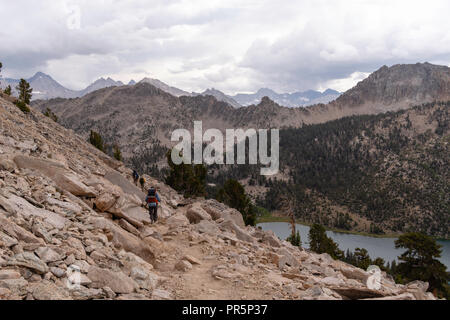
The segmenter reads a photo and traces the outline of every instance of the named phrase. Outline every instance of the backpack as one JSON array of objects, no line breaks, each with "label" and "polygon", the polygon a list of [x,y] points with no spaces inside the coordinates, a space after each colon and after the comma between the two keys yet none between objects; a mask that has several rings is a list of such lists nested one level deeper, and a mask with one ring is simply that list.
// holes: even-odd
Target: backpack
[{"label": "backpack", "polygon": [[135,171],[133,171],[133,177],[136,181],[139,177],[139,176],[137,172]]},{"label": "backpack", "polygon": [[148,191],[147,199],[147,203],[157,203],[156,190],[155,188],[150,188]]}]

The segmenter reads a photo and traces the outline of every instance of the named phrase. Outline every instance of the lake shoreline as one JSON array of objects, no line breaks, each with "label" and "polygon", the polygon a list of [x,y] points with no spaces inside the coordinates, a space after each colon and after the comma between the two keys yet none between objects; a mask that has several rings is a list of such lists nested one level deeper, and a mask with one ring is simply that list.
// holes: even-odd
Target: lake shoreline
[{"label": "lake shoreline", "polygon": [[[328,230],[327,232],[327,236],[334,240],[342,251],[347,252],[348,251],[353,252],[358,248],[363,248],[367,250],[372,259],[379,257],[385,260],[386,262],[399,261],[399,257],[406,251],[402,248],[396,248],[395,243],[398,238],[379,237],[375,237],[371,235],[364,235],[346,232],[345,233]],[[257,225],[263,230],[270,230],[274,232],[277,237],[284,240],[291,235],[291,228],[290,224],[287,220],[281,221],[278,218],[276,222],[263,222]],[[448,269],[450,269],[450,241],[446,240],[438,240],[437,242],[442,248],[440,260]],[[297,230],[300,234],[303,248],[309,248],[309,234],[311,226],[297,222],[296,225]]]},{"label": "lake shoreline", "polygon": [[[324,226],[327,231],[338,233],[355,235],[359,235],[368,237],[379,238],[389,238],[391,239],[398,238],[405,233],[391,234],[374,234],[366,232],[352,231]],[[289,223],[291,222],[289,217],[265,216],[257,218],[256,225],[263,223],[272,223],[276,222],[285,223]],[[294,223],[306,226],[311,227],[314,223],[307,222],[296,219]],[[431,238],[440,241],[449,241],[450,239],[434,237]]]}]

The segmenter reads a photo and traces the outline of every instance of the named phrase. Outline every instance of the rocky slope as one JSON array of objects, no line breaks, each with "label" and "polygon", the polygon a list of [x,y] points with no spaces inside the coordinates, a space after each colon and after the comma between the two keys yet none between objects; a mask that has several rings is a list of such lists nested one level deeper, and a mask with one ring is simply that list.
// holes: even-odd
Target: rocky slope
[{"label": "rocky slope", "polygon": [[427,283],[416,282],[405,286],[396,284],[384,274],[380,290],[369,290],[365,284],[368,274],[364,271],[334,260],[326,255],[319,255],[295,248],[270,233],[244,226],[240,213],[216,202],[199,199],[188,202],[168,187],[146,175],[148,185],[156,185],[162,197],[161,220],[155,225],[149,225],[147,213],[141,206],[144,194],[131,183],[131,170],[106,156],[88,144],[79,136],[55,123],[34,110],[26,116],[8,100],[0,99],[0,299],[78,299],[337,299],[434,299],[430,293],[426,293]]}]

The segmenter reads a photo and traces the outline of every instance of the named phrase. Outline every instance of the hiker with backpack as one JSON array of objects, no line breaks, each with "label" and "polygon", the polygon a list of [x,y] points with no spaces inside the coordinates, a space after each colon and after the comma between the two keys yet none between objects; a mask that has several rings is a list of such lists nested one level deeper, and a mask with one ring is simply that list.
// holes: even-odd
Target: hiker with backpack
[{"label": "hiker with backpack", "polygon": [[154,223],[157,221],[157,215],[158,203],[161,202],[160,198],[155,188],[151,187],[148,191],[148,194],[145,200],[148,206],[150,217],[151,222]]},{"label": "hiker with backpack", "polygon": [[138,185],[139,175],[136,170],[133,170],[133,175],[132,173],[133,177],[134,183],[136,186]]}]

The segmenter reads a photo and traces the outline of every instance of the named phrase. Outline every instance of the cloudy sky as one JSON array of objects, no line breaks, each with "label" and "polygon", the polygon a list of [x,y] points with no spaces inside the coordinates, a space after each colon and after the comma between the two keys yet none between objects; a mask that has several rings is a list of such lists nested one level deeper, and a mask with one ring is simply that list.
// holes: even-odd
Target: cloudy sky
[{"label": "cloudy sky", "polygon": [[71,89],[81,89],[99,77],[110,77],[127,82],[131,79],[139,80],[145,77],[153,77],[188,91],[201,91],[212,86],[229,94],[255,91],[264,86],[283,92],[292,92],[298,90],[331,88],[344,91],[383,65],[429,61],[437,64],[450,65],[450,1],[446,0],[302,0],[256,0],[196,1],[160,0],[85,0],[29,0],[0,0],[0,59],[3,63],[3,77],[30,77],[37,71],[43,71]]}]

